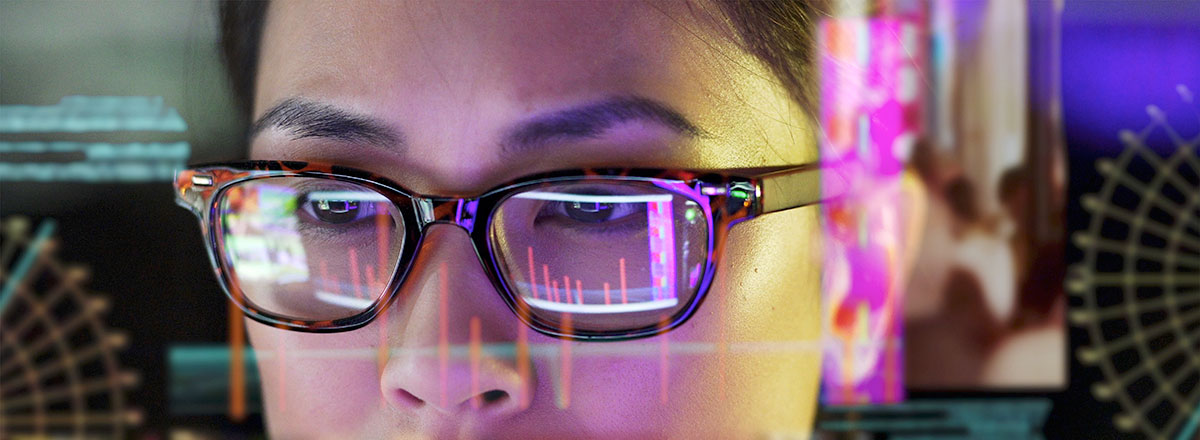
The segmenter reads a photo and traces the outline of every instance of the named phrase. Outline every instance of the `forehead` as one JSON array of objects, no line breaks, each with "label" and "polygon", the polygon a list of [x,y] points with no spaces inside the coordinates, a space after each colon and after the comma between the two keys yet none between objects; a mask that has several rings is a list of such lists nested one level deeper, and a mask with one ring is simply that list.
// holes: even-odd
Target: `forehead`
[{"label": "forehead", "polygon": [[497,86],[519,95],[548,94],[647,76],[643,70],[681,64],[670,60],[686,42],[664,13],[641,3],[611,2],[442,2],[419,5],[407,2],[368,2],[356,1],[323,3],[276,1],[270,9],[262,62],[265,67],[261,80],[269,86],[295,87],[309,92],[338,85],[356,84],[378,91],[410,88],[442,93],[472,86],[495,91]]},{"label": "forehead", "polygon": [[[256,116],[277,102],[295,96],[312,97],[379,117],[413,136],[415,143],[463,141],[468,136],[497,131],[516,116],[605,96],[646,96],[672,105],[719,139],[771,138],[776,131],[793,140],[801,112],[762,65],[737,48],[711,8],[684,3],[612,2],[404,2],[378,1],[297,2],[272,1],[262,45],[255,99]],[[796,148],[795,162],[816,155],[812,148]],[[760,117],[764,124],[746,124]]]}]

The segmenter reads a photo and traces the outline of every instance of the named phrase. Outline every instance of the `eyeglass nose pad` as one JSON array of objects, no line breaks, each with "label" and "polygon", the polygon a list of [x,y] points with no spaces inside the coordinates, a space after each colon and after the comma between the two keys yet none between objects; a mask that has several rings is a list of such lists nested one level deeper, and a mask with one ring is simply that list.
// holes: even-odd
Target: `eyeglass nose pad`
[{"label": "eyeglass nose pad", "polygon": [[423,229],[434,223],[446,223],[456,225],[464,229],[469,233],[473,233],[478,205],[478,200],[474,199],[450,198],[423,198],[417,197],[414,201],[419,226]]}]

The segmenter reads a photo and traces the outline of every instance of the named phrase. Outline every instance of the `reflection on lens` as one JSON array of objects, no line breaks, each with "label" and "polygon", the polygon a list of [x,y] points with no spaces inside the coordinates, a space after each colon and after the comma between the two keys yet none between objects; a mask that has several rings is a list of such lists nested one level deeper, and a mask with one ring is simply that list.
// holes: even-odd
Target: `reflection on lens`
[{"label": "reflection on lens", "polygon": [[497,210],[489,234],[504,278],[538,320],[560,324],[564,316],[571,316],[573,327],[581,331],[621,331],[656,325],[665,316],[672,316],[690,304],[699,286],[707,256],[708,224],[703,209],[697,202],[644,180],[560,183],[520,192],[503,201]]},{"label": "reflection on lens", "polygon": [[318,321],[345,318],[365,311],[384,293],[393,273],[403,241],[403,221],[397,209],[385,196],[350,182],[305,177],[259,179],[243,182],[225,191],[218,203],[218,237],[227,274],[252,306],[291,319]]}]

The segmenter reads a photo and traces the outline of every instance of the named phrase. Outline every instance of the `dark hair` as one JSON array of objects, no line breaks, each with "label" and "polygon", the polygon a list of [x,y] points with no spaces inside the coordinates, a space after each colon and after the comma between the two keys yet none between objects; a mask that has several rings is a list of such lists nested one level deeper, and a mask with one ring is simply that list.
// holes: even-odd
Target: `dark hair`
[{"label": "dark hair", "polygon": [[[743,49],[760,60],[776,75],[790,95],[810,117],[816,115],[817,99],[815,25],[817,15],[824,13],[825,0],[759,1],[739,0],[720,0],[715,3],[731,24]],[[255,79],[259,54],[259,48],[269,2],[265,1],[229,1],[221,3],[218,11],[221,28],[220,46],[231,84],[242,109],[248,113],[253,101]]]}]

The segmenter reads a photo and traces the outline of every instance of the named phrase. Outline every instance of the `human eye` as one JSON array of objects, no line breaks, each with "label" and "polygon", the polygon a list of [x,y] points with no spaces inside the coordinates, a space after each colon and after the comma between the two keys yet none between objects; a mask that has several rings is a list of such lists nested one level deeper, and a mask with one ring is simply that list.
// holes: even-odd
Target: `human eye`
[{"label": "human eye", "polygon": [[312,233],[340,234],[377,227],[381,225],[390,225],[392,221],[389,211],[390,202],[382,195],[365,189],[337,188],[310,186],[297,189],[297,204],[301,227]]},{"label": "human eye", "polygon": [[534,219],[534,228],[572,231],[578,233],[602,234],[609,233],[625,233],[644,229],[646,221],[646,201],[644,196],[624,190],[592,187],[593,188],[572,188],[569,192],[565,191],[545,192],[547,200],[541,205]]}]

